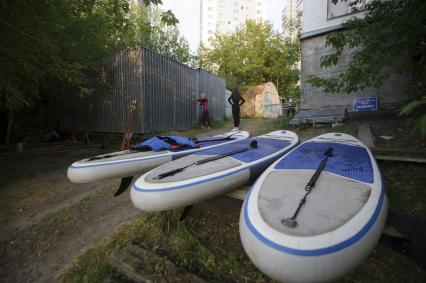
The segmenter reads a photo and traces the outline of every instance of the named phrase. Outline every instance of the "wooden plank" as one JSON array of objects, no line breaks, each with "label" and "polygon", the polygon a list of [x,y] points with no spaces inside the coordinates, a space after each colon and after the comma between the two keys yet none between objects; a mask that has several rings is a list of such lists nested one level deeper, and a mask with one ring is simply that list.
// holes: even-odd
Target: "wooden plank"
[{"label": "wooden plank", "polygon": [[380,154],[385,155],[390,154],[404,155],[414,155],[418,156],[421,155],[422,157],[426,157],[426,150],[411,149],[401,148],[389,148],[377,147],[373,147],[369,149],[375,154]]},{"label": "wooden plank", "polygon": [[426,158],[409,157],[397,156],[392,156],[384,155],[374,154],[375,159],[378,160],[388,161],[405,162],[424,163],[426,163]]},{"label": "wooden plank", "polygon": [[244,186],[239,188],[235,190],[234,190],[227,194],[227,196],[233,198],[237,199],[244,200],[247,194],[250,189],[250,186]]}]

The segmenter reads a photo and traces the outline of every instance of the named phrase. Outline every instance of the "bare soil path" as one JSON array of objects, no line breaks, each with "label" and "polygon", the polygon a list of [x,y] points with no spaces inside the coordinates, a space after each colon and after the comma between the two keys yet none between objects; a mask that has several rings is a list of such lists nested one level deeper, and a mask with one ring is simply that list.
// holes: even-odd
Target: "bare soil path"
[{"label": "bare soil path", "polygon": [[68,181],[66,175],[67,167],[71,162],[94,154],[93,150],[78,150],[70,152],[52,153],[44,155],[16,155],[0,159],[0,221],[1,225],[0,242],[0,277],[2,282],[28,282],[32,281],[45,282],[56,281],[56,275],[71,259],[93,243],[113,231],[115,227],[141,213],[133,207],[128,196],[128,192],[116,198],[112,196],[118,185],[120,180],[115,180],[92,184],[74,184]]}]

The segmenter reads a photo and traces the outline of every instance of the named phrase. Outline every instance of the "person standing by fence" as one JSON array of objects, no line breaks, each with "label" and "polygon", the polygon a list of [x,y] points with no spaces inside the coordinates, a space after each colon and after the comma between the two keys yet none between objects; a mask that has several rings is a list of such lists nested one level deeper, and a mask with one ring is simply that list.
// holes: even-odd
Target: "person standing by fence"
[{"label": "person standing by fence", "polygon": [[197,100],[202,107],[202,120],[203,128],[206,127],[209,129],[210,127],[209,112],[209,108],[208,101],[206,95],[207,94],[201,93],[200,98],[201,99],[197,99]]},{"label": "person standing by fence", "polygon": [[239,130],[240,118],[240,106],[244,104],[246,102],[245,101],[240,94],[239,90],[237,89],[233,89],[231,96],[228,98],[228,102],[232,105],[232,113],[234,121],[234,126],[233,131],[237,131]]},{"label": "person standing by fence", "polygon": [[294,117],[295,111],[295,102],[293,98],[290,98],[288,104],[288,116],[290,117]]}]

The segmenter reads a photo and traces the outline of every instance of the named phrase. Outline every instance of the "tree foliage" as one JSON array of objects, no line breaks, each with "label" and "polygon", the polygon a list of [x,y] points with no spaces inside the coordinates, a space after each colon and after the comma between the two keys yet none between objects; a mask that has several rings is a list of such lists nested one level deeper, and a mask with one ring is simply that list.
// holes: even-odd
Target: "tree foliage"
[{"label": "tree foliage", "polygon": [[179,34],[175,26],[178,22],[171,11],[157,11],[155,20],[151,24],[149,6],[161,4],[161,0],[142,0],[136,1],[120,0],[15,0],[13,1],[0,1],[0,80],[0,114],[7,113],[9,133],[13,121],[21,118],[21,113],[45,102],[52,96],[62,95],[66,92],[85,94],[89,93],[87,73],[96,69],[100,57],[124,49],[139,46],[147,46],[184,63],[192,62],[193,58],[186,42]]},{"label": "tree foliage", "polygon": [[404,1],[372,1],[366,7],[365,17],[361,18],[354,17],[343,23],[344,32],[330,33],[327,38],[327,45],[332,46],[336,51],[321,58],[321,67],[326,68],[337,64],[345,48],[357,48],[355,54],[347,66],[344,72],[335,77],[329,78],[323,78],[313,75],[307,82],[313,85],[322,88],[327,92],[352,92],[371,87],[381,87],[391,73],[396,70],[411,77],[411,83],[406,90],[412,102],[402,109],[402,114],[412,116],[416,123],[416,128],[421,129],[422,134],[426,136],[426,15],[426,2],[422,0],[406,0]]},{"label": "tree foliage", "polygon": [[188,41],[181,35],[176,25],[178,20],[170,20],[170,17],[174,17],[170,10],[163,13],[159,7],[151,7],[151,8],[148,14],[149,22],[149,31],[150,35],[145,40],[141,38],[143,45],[152,49],[167,57],[182,63],[195,67],[197,66],[197,57],[191,52]]},{"label": "tree foliage", "polygon": [[238,87],[244,89],[250,86],[269,81],[274,82],[281,96],[292,96],[298,94],[298,84],[300,72],[298,63],[300,59],[300,50],[297,42],[293,42],[289,39],[284,39],[280,33],[274,31],[271,24],[267,22],[260,22],[248,20],[244,25],[240,27],[233,33],[225,34],[216,33],[213,38],[210,49],[201,45],[200,50],[200,66],[226,79],[226,83],[228,88]]}]

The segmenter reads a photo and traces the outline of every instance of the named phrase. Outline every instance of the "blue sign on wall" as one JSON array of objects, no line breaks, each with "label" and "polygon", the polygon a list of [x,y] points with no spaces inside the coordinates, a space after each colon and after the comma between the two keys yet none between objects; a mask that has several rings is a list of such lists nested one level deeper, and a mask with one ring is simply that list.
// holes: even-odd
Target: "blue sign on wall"
[{"label": "blue sign on wall", "polygon": [[377,102],[377,97],[367,97],[363,98],[355,98],[353,101],[353,111],[356,112],[375,111],[379,110],[378,109]]}]

